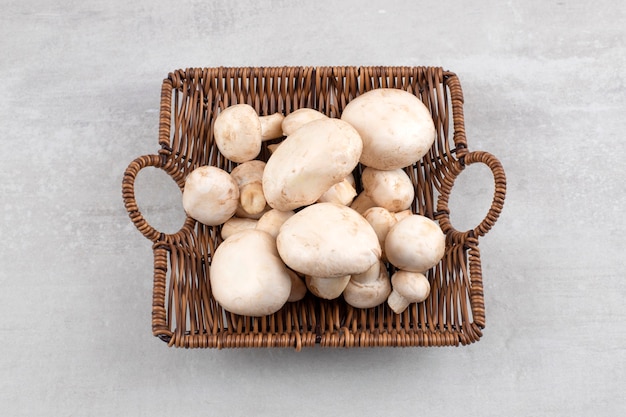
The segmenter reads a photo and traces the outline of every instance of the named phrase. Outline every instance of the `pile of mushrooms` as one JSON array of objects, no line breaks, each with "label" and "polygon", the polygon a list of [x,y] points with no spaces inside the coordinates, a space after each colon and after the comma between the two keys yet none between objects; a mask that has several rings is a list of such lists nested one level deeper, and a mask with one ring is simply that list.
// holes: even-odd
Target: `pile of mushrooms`
[{"label": "pile of mushrooms", "polygon": [[[248,104],[236,104],[221,111],[214,121],[214,141],[220,152],[237,165],[230,173],[214,166],[201,166],[188,175],[182,196],[183,206],[189,216],[208,226],[220,226],[222,240],[211,258],[209,281],[214,298],[226,311],[247,316],[262,316],[276,312],[289,302],[301,300],[309,292],[319,298],[331,300],[343,296],[345,302],[356,308],[373,308],[386,302],[395,313],[401,313],[412,303],[425,301],[431,291],[426,272],[439,263],[445,252],[445,237],[436,222],[411,211],[416,189],[405,169],[421,159],[430,149],[436,135],[431,113],[416,96],[400,89],[380,88],[361,94],[347,104],[340,118],[331,118],[313,109],[299,109],[285,116],[279,113],[262,117]],[[281,139],[268,146],[272,153],[265,163],[258,159],[263,141]],[[354,174],[360,164],[360,184],[356,183]]]}]

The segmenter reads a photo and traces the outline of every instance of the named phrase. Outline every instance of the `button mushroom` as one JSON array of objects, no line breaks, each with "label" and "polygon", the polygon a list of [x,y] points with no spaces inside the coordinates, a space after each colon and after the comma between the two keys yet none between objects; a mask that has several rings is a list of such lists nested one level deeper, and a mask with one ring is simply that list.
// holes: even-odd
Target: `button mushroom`
[{"label": "button mushroom", "polygon": [[360,161],[363,165],[382,170],[391,170],[409,166],[421,159],[423,155],[427,153],[434,141],[435,135],[435,129],[431,113],[425,105],[414,95],[403,90],[391,88],[381,88],[368,91],[353,99],[346,105],[340,118],[355,127],[363,139],[363,150]]},{"label": "button mushroom", "polygon": [[331,186],[327,191],[323,193],[317,201],[320,202],[331,202],[343,205],[349,206],[357,195],[355,188],[355,181],[354,176],[351,174],[342,181]]},{"label": "button mushroom", "polygon": [[389,231],[385,240],[385,254],[390,263],[399,269],[415,272],[424,272],[436,265],[443,257],[445,250],[445,236],[437,223],[427,217],[419,215],[411,215],[397,222]]},{"label": "button mushroom", "polygon": [[235,181],[239,187],[240,201],[240,209],[250,215],[255,215],[263,212],[266,207],[266,200],[264,196],[262,185],[262,177],[265,166],[265,162],[258,160],[251,160],[243,163],[235,167],[231,172],[231,176]]},{"label": "button mushroom", "polygon": [[343,292],[344,300],[350,305],[357,308],[372,308],[384,303],[387,299],[391,292],[391,285],[389,275],[384,263],[378,262],[372,266],[369,270],[362,274],[352,275],[349,282]]},{"label": "button mushroom", "polygon": [[282,211],[274,209],[269,209],[258,221],[255,227],[259,230],[262,230],[268,233],[273,237],[276,238],[279,232],[280,228],[285,221],[296,213],[293,211]]},{"label": "button mushroom", "polygon": [[211,226],[220,225],[233,216],[237,209],[239,198],[239,190],[236,183],[227,172],[219,168],[212,166],[201,166],[189,173],[185,181],[184,190],[182,196],[182,204],[185,211],[189,216],[206,225]]},{"label": "button mushroom", "polygon": [[372,207],[364,212],[362,215],[368,222],[376,233],[383,250],[382,257],[384,259],[386,258],[385,251],[385,240],[389,231],[398,221],[395,215],[382,207]]},{"label": "button mushroom", "polygon": [[212,293],[215,299],[223,308],[232,313],[249,316],[262,316],[272,314],[279,310],[288,300],[291,290],[291,278],[288,270],[280,258],[276,249],[275,241],[268,233],[253,229],[240,231],[220,244],[215,251],[210,268],[210,283]]},{"label": "button mushroom", "polygon": [[348,207],[332,203],[317,203],[304,208],[286,221],[282,226],[277,237],[277,245],[280,256],[290,268],[305,275],[320,277],[343,277],[364,272],[380,259],[381,248],[375,232],[364,218]]},{"label": "button mushroom", "polygon": [[235,104],[224,109],[215,118],[213,129],[215,143],[222,154],[231,161],[240,163],[252,160],[259,155],[263,141],[281,137],[283,115],[278,113],[268,116],[259,116],[253,107],[247,104]]},{"label": "button mushroom", "polygon": [[430,285],[428,279],[422,273],[399,270],[392,275],[391,279],[392,291],[388,298],[387,302],[390,308],[397,314],[402,313],[411,303],[418,302],[423,302],[430,295]]},{"label": "button mushroom", "polygon": [[352,204],[351,207],[360,213],[364,212],[368,209],[375,206],[385,208],[391,212],[397,212],[408,209],[414,200],[415,194],[415,187],[406,172],[401,169],[390,170],[386,171],[375,169],[367,166],[362,172],[361,179],[363,190],[356,198]]},{"label": "button mushroom", "polygon": [[333,277],[329,278],[325,277],[316,277],[307,275],[305,278],[306,285],[310,292],[321,299],[332,300],[338,298],[342,293],[350,281],[350,274],[342,277]]},{"label": "button mushroom", "polygon": [[288,211],[314,203],[332,186],[347,177],[357,165],[362,146],[361,140],[357,132],[349,124],[338,119],[326,118],[307,123],[285,139],[268,159],[263,175],[263,188],[267,202],[273,208],[283,211]]},{"label": "button mushroom", "polygon": [[244,230],[251,229],[255,228],[257,224],[257,220],[246,218],[232,217],[222,224],[221,229],[221,236],[223,240],[224,240],[237,233]]},{"label": "button mushroom", "polygon": [[305,124],[312,121],[327,118],[328,116],[314,109],[308,108],[301,108],[292,112],[285,116],[282,122],[282,132],[284,136],[289,136],[296,130]]}]

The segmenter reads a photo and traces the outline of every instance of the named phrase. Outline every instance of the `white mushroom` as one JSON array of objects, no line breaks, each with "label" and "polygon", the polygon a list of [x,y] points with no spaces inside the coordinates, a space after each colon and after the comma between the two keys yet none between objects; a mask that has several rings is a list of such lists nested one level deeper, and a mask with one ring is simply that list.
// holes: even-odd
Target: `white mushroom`
[{"label": "white mushroom", "polygon": [[408,210],[403,210],[399,212],[393,213],[393,214],[396,219],[396,221],[400,221],[406,217],[410,216],[413,214],[411,209],[406,209]]},{"label": "white mushroom", "polygon": [[357,308],[373,308],[383,303],[387,299],[391,292],[391,285],[389,275],[384,263],[380,262],[375,264],[367,271],[361,274],[353,275],[350,280],[343,293],[344,300],[350,305]]},{"label": "white mushroom", "polygon": [[256,227],[258,230],[262,230],[272,235],[275,239],[279,232],[280,228],[285,221],[296,213],[293,211],[282,211],[274,209],[270,209],[257,221]]},{"label": "white mushroom", "polygon": [[390,308],[397,314],[402,313],[411,303],[418,302],[423,302],[430,295],[430,285],[426,276],[421,273],[398,270],[391,276],[392,291],[388,298],[387,302]]},{"label": "white mushroom", "polygon": [[443,257],[445,250],[445,236],[437,223],[427,217],[419,215],[411,215],[398,222],[391,228],[386,237],[385,242],[385,254],[390,263],[399,269],[415,272],[424,272],[436,265]]},{"label": "white mushroom", "polygon": [[396,216],[383,207],[372,207],[365,211],[362,215],[368,222],[376,233],[383,250],[382,257],[384,259],[386,258],[385,251],[385,240],[389,231],[397,222]]},{"label": "white mushroom", "polygon": [[231,176],[238,185],[240,197],[240,207],[246,214],[253,215],[261,213],[265,210],[267,204],[263,193],[262,182],[263,173],[266,163],[259,160],[251,160],[243,163],[235,167],[231,172]]},{"label": "white mushroom", "polygon": [[215,143],[222,154],[231,161],[240,163],[252,160],[260,153],[262,141],[281,137],[283,116],[279,113],[268,116],[259,116],[254,108],[247,104],[235,104],[224,109],[215,118],[213,129]]},{"label": "white mushroom", "polygon": [[262,316],[272,314],[279,310],[288,300],[291,290],[291,278],[288,270],[278,255],[274,240],[268,233],[253,229],[249,229],[235,234],[220,244],[214,253],[210,268],[210,281],[212,293],[215,299],[223,308],[232,313],[249,316]]},{"label": "white mushroom", "polygon": [[354,176],[351,174],[340,182],[337,183],[332,186],[323,194],[319,197],[318,202],[330,202],[348,206],[352,203],[357,194],[355,187],[355,183]]},{"label": "white mushroom", "polygon": [[277,237],[277,246],[281,257],[290,268],[305,275],[320,277],[341,277],[364,272],[380,259],[381,248],[375,232],[363,217],[348,207],[332,203],[317,203],[303,209],[290,218],[283,224]]},{"label": "white mushroom", "polygon": [[307,123],[285,139],[269,158],[263,174],[263,188],[267,202],[273,208],[283,211],[293,210],[313,203],[333,185],[341,181],[349,175],[357,165],[362,146],[361,140],[357,132],[348,124],[338,119],[326,118]]},{"label": "white mushroom", "polygon": [[382,170],[390,170],[410,166],[419,160],[432,146],[435,136],[435,129],[431,113],[425,105],[414,95],[403,90],[391,88],[381,88],[368,91],[353,99],[347,104],[342,113],[341,118],[352,125],[361,135],[364,145],[360,161],[363,165]]},{"label": "white mushroom", "polygon": [[302,300],[305,296],[307,292],[307,288],[305,282],[301,279],[297,273],[289,269],[288,270],[291,280],[291,289],[290,294],[287,301],[290,302],[294,302]]},{"label": "white mushroom", "polygon": [[306,275],[305,278],[307,287],[311,293],[320,298],[328,300],[332,300],[338,298],[342,293],[350,281],[350,275],[339,277],[325,278],[327,277],[315,277]]},{"label": "white mushroom", "polygon": [[257,220],[246,218],[230,217],[221,227],[221,236],[223,240],[225,240],[236,233],[244,230],[251,229],[255,228],[257,224]]},{"label": "white mushroom", "polygon": [[220,225],[233,216],[237,209],[239,198],[239,190],[236,183],[227,172],[219,168],[212,166],[201,166],[189,173],[185,181],[184,190],[182,196],[182,204],[185,211],[189,216],[206,225],[211,226]]},{"label": "white mushroom", "polygon": [[292,112],[285,116],[282,122],[282,132],[284,136],[289,136],[296,130],[302,126],[312,121],[327,118],[328,116],[314,109],[308,108],[301,108]]},{"label": "white mushroom", "polygon": [[406,172],[401,169],[397,169],[385,171],[376,169],[367,166],[362,172],[361,179],[363,190],[356,198],[350,207],[361,213],[372,207],[381,207],[385,208],[391,212],[397,212],[408,209],[414,200],[415,194],[415,187]]}]

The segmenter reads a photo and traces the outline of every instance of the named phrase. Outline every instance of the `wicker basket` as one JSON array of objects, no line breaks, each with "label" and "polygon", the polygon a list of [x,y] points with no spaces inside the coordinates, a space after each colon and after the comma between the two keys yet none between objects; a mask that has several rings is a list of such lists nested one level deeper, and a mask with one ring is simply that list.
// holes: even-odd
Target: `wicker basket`
[{"label": "wicker basket", "polygon": [[[153,243],[154,274],[152,332],[171,346],[195,348],[274,347],[302,347],[318,345],[328,347],[385,346],[446,346],[472,343],[480,339],[485,323],[485,316],[479,238],[487,233],[497,220],[505,198],[506,180],[502,166],[493,155],[480,151],[469,151],[465,135],[462,90],[456,74],[434,67],[303,67],[221,68],[195,68],[174,71],[163,81],[161,94],[158,154],[141,156],[131,162],[124,174],[122,189],[125,206],[132,221],[141,233]],[[280,112],[287,114],[301,107],[314,108],[332,117],[338,117],[351,99],[366,91],[381,87],[392,87],[406,90],[418,96],[430,110],[436,127],[437,137],[429,153],[419,163],[405,169],[417,188],[412,211],[437,220],[446,235],[447,243],[446,253],[441,262],[427,273],[431,286],[431,295],[425,302],[412,304],[404,313],[396,314],[385,304],[369,309],[357,309],[346,304],[342,298],[327,302],[308,294],[302,301],[287,304],[275,314],[258,318],[235,315],[222,309],[212,297],[208,274],[211,257],[221,240],[219,227],[207,227],[188,217],[180,230],[173,234],[162,233],[150,226],[141,213],[135,199],[134,182],[139,170],[150,166],[160,168],[171,176],[182,190],[186,175],[196,167],[209,164],[231,171],[234,165],[220,154],[212,139],[213,118],[222,109],[235,103],[249,103],[262,115]],[[483,221],[474,229],[458,232],[449,221],[448,199],[455,180],[464,167],[474,163],[484,163],[493,171],[495,190],[491,207]],[[267,160],[269,153],[264,143],[259,159]],[[361,166],[354,171],[358,181]]]}]

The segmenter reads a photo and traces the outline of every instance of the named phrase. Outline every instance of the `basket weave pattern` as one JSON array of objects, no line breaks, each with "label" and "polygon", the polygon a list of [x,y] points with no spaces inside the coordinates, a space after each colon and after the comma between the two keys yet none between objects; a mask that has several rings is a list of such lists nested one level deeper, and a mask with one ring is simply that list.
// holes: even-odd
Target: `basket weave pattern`
[{"label": "basket weave pattern", "polygon": [[[153,334],[172,346],[193,348],[290,347],[297,348],[318,345],[329,347],[384,346],[447,346],[472,343],[480,339],[485,323],[485,315],[479,241],[495,224],[504,203],[506,184],[504,171],[499,161],[487,152],[469,151],[464,126],[462,89],[456,74],[436,67],[301,67],[229,68],[219,67],[178,70],[169,74],[162,84],[158,143],[160,147],[157,153],[140,157],[131,162],[125,172],[122,187],[124,202],[131,220],[142,234],[153,243],[154,260],[152,326]],[[417,189],[411,210],[438,221],[446,236],[446,252],[441,262],[427,273],[432,293],[424,303],[412,303],[404,313],[396,314],[385,304],[369,309],[357,309],[346,304],[341,297],[331,301],[321,300],[309,294],[301,301],[287,304],[275,314],[258,318],[235,315],[224,310],[212,297],[208,276],[212,255],[221,241],[219,226],[204,226],[188,217],[179,231],[172,234],[162,233],[152,227],[143,216],[135,200],[134,183],[139,171],[147,167],[156,167],[168,173],[182,190],[187,173],[202,165],[214,165],[229,172],[236,166],[221,155],[213,141],[213,121],[220,110],[237,103],[251,104],[261,116],[279,112],[286,114],[303,107],[316,109],[331,117],[339,117],[348,102],[363,92],[382,86],[406,90],[420,98],[432,113],[436,131],[435,143],[421,161],[405,169]],[[491,207],[483,221],[473,229],[459,232],[450,224],[448,202],[455,180],[465,167],[474,163],[485,163],[493,172],[495,189]],[[268,145],[264,143],[259,159],[268,160]],[[362,166],[354,170],[358,184]]]}]

